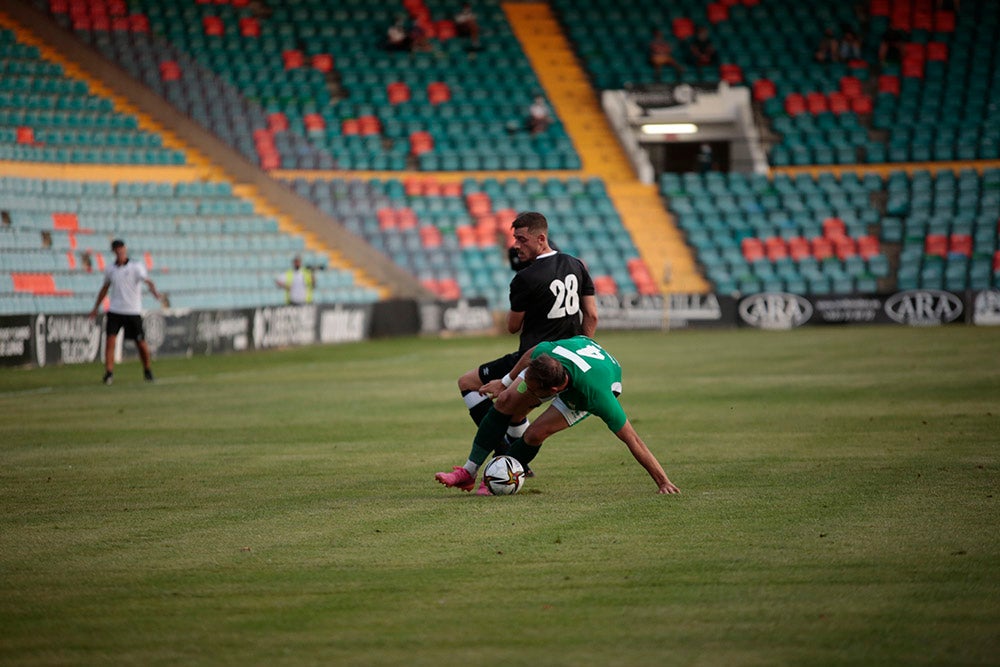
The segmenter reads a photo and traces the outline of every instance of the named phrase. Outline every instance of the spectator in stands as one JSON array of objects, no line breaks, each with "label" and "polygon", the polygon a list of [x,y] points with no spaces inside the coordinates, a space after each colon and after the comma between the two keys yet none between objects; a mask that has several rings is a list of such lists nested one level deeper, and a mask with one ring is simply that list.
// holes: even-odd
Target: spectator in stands
[{"label": "spectator in stands", "polygon": [[822,63],[838,62],[840,58],[840,45],[832,28],[826,28],[814,55],[816,61]]},{"label": "spectator in stands", "polygon": [[411,47],[410,36],[405,25],[405,21],[403,17],[398,17],[394,23],[387,29],[386,36],[386,40],[384,44],[385,49],[391,51],[409,51]]},{"label": "spectator in stands", "polygon": [[544,97],[539,95],[534,98],[533,103],[529,106],[527,126],[531,134],[535,135],[543,132],[551,125],[552,121],[551,113]]},{"label": "spectator in stands", "polygon": [[426,52],[431,50],[431,46],[429,40],[427,27],[421,20],[417,20],[412,23],[409,34],[410,46],[410,50],[414,52]]},{"label": "spectator in stands", "polygon": [[899,64],[902,60],[904,37],[900,31],[893,29],[889,29],[884,34],[879,46],[878,56],[880,64]]},{"label": "spectator in stands", "polygon": [[286,303],[293,305],[300,305],[313,303],[313,292],[316,286],[314,268],[303,268],[301,257],[297,255],[293,258],[292,268],[276,278],[275,282],[278,287],[286,291]]},{"label": "spectator in stands", "polygon": [[692,63],[698,67],[709,67],[718,64],[718,54],[716,48],[710,39],[708,27],[700,26],[697,30],[695,36],[688,45]]},{"label": "spectator in stands", "polygon": [[457,34],[462,37],[468,38],[472,47],[477,49],[480,45],[479,38],[480,29],[478,23],[477,18],[469,3],[465,3],[459,12],[455,15],[454,20]]},{"label": "spectator in stands", "polygon": [[142,317],[142,283],[146,284],[154,298],[161,299],[154,284],[149,278],[144,263],[130,261],[125,243],[118,238],[110,245],[116,259],[105,271],[105,278],[89,317],[95,319],[104,298],[110,294],[110,303],[106,318],[105,372],[102,382],[110,386],[113,382],[113,376],[117,336],[124,329],[125,337],[135,342],[143,367],[144,377],[147,382],[154,382],[151,370],[151,355],[145,339]]},{"label": "spectator in stands", "polygon": [[671,66],[677,72],[678,76],[682,76],[684,71],[683,66],[678,63],[673,54],[673,50],[671,44],[664,36],[661,30],[655,30],[652,38],[648,46],[648,55],[650,64],[654,67],[656,80],[660,82],[662,74],[662,68],[665,66]]},{"label": "spectator in stands", "polygon": [[843,28],[843,35],[840,41],[839,50],[839,61],[846,62],[862,59],[862,43],[856,32],[850,27]]}]

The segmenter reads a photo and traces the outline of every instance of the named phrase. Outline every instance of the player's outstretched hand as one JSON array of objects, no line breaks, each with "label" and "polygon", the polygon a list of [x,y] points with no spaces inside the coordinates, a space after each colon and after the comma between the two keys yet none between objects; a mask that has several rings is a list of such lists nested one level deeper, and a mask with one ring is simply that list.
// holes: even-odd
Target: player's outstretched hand
[{"label": "player's outstretched hand", "polygon": [[680,494],[680,489],[668,480],[659,486],[657,493],[662,494]]}]

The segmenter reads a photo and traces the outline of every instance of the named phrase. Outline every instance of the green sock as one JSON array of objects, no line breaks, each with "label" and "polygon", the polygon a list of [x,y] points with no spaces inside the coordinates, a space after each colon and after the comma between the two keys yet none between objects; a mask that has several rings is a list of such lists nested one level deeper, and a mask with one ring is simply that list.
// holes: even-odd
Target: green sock
[{"label": "green sock", "polygon": [[523,466],[527,467],[530,462],[535,458],[540,449],[540,445],[534,446],[527,444],[523,438],[517,438],[510,446],[508,454],[520,462]]},{"label": "green sock", "polygon": [[472,445],[469,460],[481,465],[497,447],[502,445],[502,438],[510,422],[510,416],[499,412],[492,406],[481,421]]}]

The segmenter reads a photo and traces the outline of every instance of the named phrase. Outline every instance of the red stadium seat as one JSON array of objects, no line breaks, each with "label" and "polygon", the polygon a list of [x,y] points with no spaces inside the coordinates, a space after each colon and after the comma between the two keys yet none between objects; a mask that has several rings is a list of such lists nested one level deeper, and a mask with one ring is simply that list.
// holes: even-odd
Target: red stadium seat
[{"label": "red stadium seat", "polygon": [[321,72],[328,73],[332,71],[334,66],[334,60],[331,54],[324,53],[314,54],[311,58],[310,63],[313,69]]},{"label": "red stadium seat", "polygon": [[943,42],[931,42],[927,44],[927,49],[926,53],[928,61],[946,61],[948,58],[948,45]]},{"label": "red stadium seat", "polygon": [[822,260],[833,256],[833,243],[829,238],[823,237],[817,237],[811,240],[812,246],[812,253],[815,258],[819,260]]},{"label": "red stadium seat", "polygon": [[52,213],[53,223],[53,229],[61,231],[75,231],[79,229],[78,217],[76,213],[66,212]]},{"label": "red stadium seat", "polygon": [[758,238],[752,237],[746,237],[741,242],[741,250],[744,257],[748,262],[753,262],[765,258],[765,250],[762,242]]},{"label": "red stadium seat", "polygon": [[909,59],[904,59],[902,66],[902,76],[906,78],[915,78],[922,79],[924,75],[924,67],[925,63],[923,59],[918,59],[913,58]]},{"label": "red stadium seat", "polygon": [[858,254],[856,242],[851,237],[845,236],[834,239],[834,253],[837,258],[843,261]]},{"label": "red stadium seat", "polygon": [[877,84],[877,90],[881,93],[890,93],[896,95],[900,95],[900,81],[898,76],[892,75],[880,75]]},{"label": "red stadium seat", "polygon": [[743,75],[741,67],[735,64],[722,64],[720,67],[720,78],[731,85],[735,85],[741,83],[743,80]]},{"label": "red stadium seat", "polygon": [[951,33],[955,31],[956,21],[954,12],[944,10],[940,10],[934,13],[934,31],[940,33]]},{"label": "red stadium seat", "polygon": [[238,22],[240,35],[244,37],[260,37],[261,33],[260,25],[257,19],[253,17],[241,17]]},{"label": "red stadium seat", "polygon": [[223,22],[219,17],[213,16],[207,16],[202,19],[203,31],[205,35],[214,36],[220,36],[224,35],[225,29]]},{"label": "red stadium seat", "polygon": [[769,237],[764,241],[765,255],[770,261],[774,261],[788,257],[789,252],[785,240],[780,237]]},{"label": "red stadium seat", "polygon": [[454,22],[445,18],[444,20],[440,20],[435,23],[435,34],[439,40],[444,41],[457,37],[457,31]]},{"label": "red stadium seat", "polygon": [[968,257],[972,255],[973,245],[973,239],[971,235],[963,234],[952,234],[949,238],[949,254],[956,254]]},{"label": "red stadium seat", "polygon": [[805,98],[800,93],[789,93],[784,100],[784,108],[786,113],[791,116],[799,115],[806,112]]},{"label": "red stadium seat", "polygon": [[843,76],[840,80],[840,92],[849,99],[853,99],[863,94],[863,85],[860,79],[854,76]]},{"label": "red stadium seat", "polygon": [[850,111],[851,107],[851,102],[845,94],[841,92],[832,92],[828,95],[829,105],[829,110],[833,113],[838,115]]},{"label": "red stadium seat", "polygon": [[387,98],[390,104],[397,104],[411,100],[411,92],[409,86],[403,82],[397,81],[388,84],[386,87]]},{"label": "red stadium seat", "polygon": [[282,57],[284,69],[288,70],[297,69],[304,66],[305,60],[303,53],[299,50],[293,50],[289,49],[282,52]]},{"label": "red stadium seat", "polygon": [[928,234],[925,239],[925,254],[930,255],[943,257],[947,255],[948,249],[948,237],[944,234]]},{"label": "red stadium seat", "polygon": [[432,135],[428,132],[424,131],[412,132],[410,138],[410,152],[414,155],[419,155],[434,149],[434,141]]},{"label": "red stadium seat", "polygon": [[840,219],[835,217],[831,217],[823,220],[822,224],[823,236],[830,239],[834,239],[846,236],[846,224]]},{"label": "red stadium seat", "polygon": [[341,134],[345,136],[360,135],[360,124],[356,118],[346,118],[341,123]]},{"label": "red stadium seat", "polygon": [[289,127],[289,123],[286,115],[282,112],[274,112],[267,115],[268,128],[273,132],[287,131]]},{"label": "red stadium seat", "polygon": [[728,20],[729,15],[728,7],[720,2],[707,4],[707,17],[709,22],[713,24]]},{"label": "red stadium seat", "polygon": [[358,117],[359,129],[359,133],[363,136],[369,136],[381,134],[381,122],[377,116],[371,115],[366,115]]},{"label": "red stadium seat", "polygon": [[445,102],[450,101],[451,97],[451,91],[447,84],[443,82],[436,81],[428,84],[427,89],[427,94],[428,100],[431,104],[436,105]]},{"label": "red stadium seat", "polygon": [[776,87],[773,81],[766,79],[757,79],[753,85],[753,98],[755,101],[762,102],[775,97],[776,93]]},{"label": "red stadium seat", "polygon": [[672,24],[673,35],[680,40],[686,40],[692,37],[695,32],[695,25],[692,19],[685,17],[678,17],[673,19]]},{"label": "red stadium seat", "polygon": [[303,123],[306,130],[310,132],[319,132],[325,130],[326,125],[324,117],[321,114],[313,112],[315,113],[304,114],[303,119]]},{"label": "red stadium seat", "polygon": [[877,255],[881,252],[879,237],[873,235],[869,235],[858,238],[858,254],[866,260]]},{"label": "red stadium seat", "polygon": [[825,94],[819,92],[811,92],[806,95],[806,107],[810,114],[819,114],[830,110],[829,101]]},{"label": "red stadium seat", "polygon": [[788,240],[788,247],[789,255],[793,260],[798,261],[806,258],[812,256],[810,245],[807,239],[800,237],[794,237]]},{"label": "red stadium seat", "polygon": [[873,112],[874,106],[871,97],[867,95],[862,95],[855,98],[850,101],[850,107],[853,112],[861,115],[870,114]]}]

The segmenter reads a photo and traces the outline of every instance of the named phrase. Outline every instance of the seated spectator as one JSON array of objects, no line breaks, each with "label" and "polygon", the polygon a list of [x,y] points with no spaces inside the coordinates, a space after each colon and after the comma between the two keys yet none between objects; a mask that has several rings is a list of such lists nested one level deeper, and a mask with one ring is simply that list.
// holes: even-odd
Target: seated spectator
[{"label": "seated spectator", "polygon": [[840,58],[840,46],[832,28],[826,28],[814,56],[816,61],[821,63],[838,62]]},{"label": "seated spectator", "polygon": [[528,128],[532,135],[538,134],[543,132],[548,128],[552,121],[550,111],[543,96],[540,95],[535,97],[529,109],[528,120]]},{"label": "seated spectator", "polygon": [[904,41],[903,36],[898,30],[890,29],[883,36],[879,48],[878,55],[880,63],[885,64],[897,64],[902,62],[903,46]]},{"label": "seated spectator", "polygon": [[403,17],[399,17],[387,30],[384,48],[390,51],[409,51],[411,47],[410,35],[406,29]]},{"label": "seated spectator", "polygon": [[683,73],[684,69],[676,60],[673,55],[671,44],[665,39],[661,30],[656,30],[650,43],[648,48],[649,52],[649,62],[654,67],[657,81],[661,80],[661,71],[664,66],[668,66],[673,67],[680,77]]},{"label": "seated spectator", "polygon": [[416,52],[426,52],[431,50],[428,32],[421,20],[413,21],[409,34],[410,50]]},{"label": "seated spectator", "polygon": [[709,32],[707,27],[701,26],[697,30],[696,34],[689,44],[689,49],[693,63],[699,67],[712,66],[718,64],[718,56],[716,48],[709,38]]},{"label": "seated spectator", "polygon": [[843,32],[843,36],[840,41],[839,52],[839,59],[844,62],[862,59],[862,46],[861,41],[857,34],[850,28],[845,28]]},{"label": "seated spectator", "polygon": [[455,15],[454,20],[456,31],[459,36],[469,38],[472,47],[479,48],[479,28],[476,16],[469,3],[465,3],[459,12]]}]

